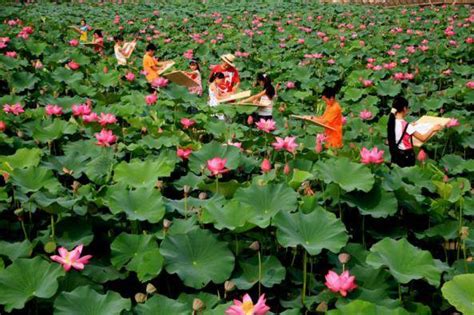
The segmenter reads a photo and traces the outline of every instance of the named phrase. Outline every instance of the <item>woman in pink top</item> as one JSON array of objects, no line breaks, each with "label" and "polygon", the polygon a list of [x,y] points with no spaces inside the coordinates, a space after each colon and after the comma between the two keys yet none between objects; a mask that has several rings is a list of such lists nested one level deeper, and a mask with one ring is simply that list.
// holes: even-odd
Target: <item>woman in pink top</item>
[{"label": "woman in pink top", "polygon": [[101,55],[103,55],[104,45],[104,41],[103,37],[102,32],[101,30],[95,30],[93,34],[93,39],[92,43],[93,45],[94,51],[100,54]]},{"label": "woman in pink top", "polygon": [[435,125],[426,133],[422,134],[416,130],[416,125],[407,123],[404,119],[408,112],[408,101],[404,98],[399,96],[394,99],[388,122],[387,129],[388,142],[391,156],[391,162],[398,165],[401,167],[414,166],[416,161],[413,147],[412,138],[413,136],[423,142],[427,140],[436,132],[442,129],[442,125]]}]

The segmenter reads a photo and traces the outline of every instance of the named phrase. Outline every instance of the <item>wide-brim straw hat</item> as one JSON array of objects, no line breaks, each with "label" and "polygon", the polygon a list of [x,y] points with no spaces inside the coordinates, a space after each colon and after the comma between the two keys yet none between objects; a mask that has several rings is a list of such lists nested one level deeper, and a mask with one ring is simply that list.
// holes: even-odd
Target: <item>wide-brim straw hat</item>
[{"label": "wide-brim straw hat", "polygon": [[235,67],[235,64],[232,62],[234,61],[236,57],[232,54],[225,54],[220,57],[223,61],[230,65],[230,66]]}]

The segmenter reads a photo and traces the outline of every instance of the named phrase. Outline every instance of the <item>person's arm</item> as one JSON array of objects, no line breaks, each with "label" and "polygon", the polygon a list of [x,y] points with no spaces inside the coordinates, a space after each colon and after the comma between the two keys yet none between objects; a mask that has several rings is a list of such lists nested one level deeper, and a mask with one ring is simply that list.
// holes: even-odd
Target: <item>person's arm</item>
[{"label": "person's arm", "polygon": [[261,97],[265,95],[265,89],[257,94],[250,97],[241,101],[243,103],[252,103],[256,101],[259,101]]},{"label": "person's arm", "polygon": [[443,129],[443,126],[442,126],[438,124],[432,127],[428,133],[423,134],[417,131],[416,130],[413,134],[414,137],[423,142],[427,141],[429,139],[433,136],[434,133]]},{"label": "person's arm", "polygon": [[315,117],[314,120],[319,122],[323,124],[328,124],[335,120],[340,114],[337,109],[338,108],[332,107],[329,108],[328,107],[322,116]]},{"label": "person's arm", "polygon": [[235,93],[239,88],[240,84],[240,77],[238,72],[237,69],[234,73],[233,80],[232,78],[233,83],[233,87],[231,93]]}]

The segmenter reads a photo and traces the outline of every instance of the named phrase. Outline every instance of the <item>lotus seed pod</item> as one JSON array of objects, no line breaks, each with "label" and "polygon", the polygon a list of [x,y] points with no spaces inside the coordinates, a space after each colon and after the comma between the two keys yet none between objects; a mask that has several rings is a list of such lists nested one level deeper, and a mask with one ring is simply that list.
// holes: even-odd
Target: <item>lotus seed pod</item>
[{"label": "lotus seed pod", "polygon": [[195,311],[199,311],[203,309],[204,305],[203,301],[201,299],[195,298],[193,301],[193,310]]},{"label": "lotus seed pod", "polygon": [[205,192],[201,192],[199,195],[199,199],[202,200],[208,199],[207,198],[207,193]]},{"label": "lotus seed pod", "polygon": [[170,220],[166,219],[163,220],[163,225],[164,229],[167,229],[171,226],[172,222]]},{"label": "lotus seed pod", "polygon": [[156,287],[152,284],[150,283],[148,283],[146,287],[146,293],[148,294],[152,294],[157,291]]},{"label": "lotus seed pod", "polygon": [[339,254],[338,258],[341,264],[347,264],[349,261],[351,257],[350,254],[344,253],[340,253],[342,254]]},{"label": "lotus seed pod", "polygon": [[134,298],[137,303],[143,303],[147,300],[147,296],[143,293],[139,293],[135,294]]},{"label": "lotus seed pod", "polygon": [[188,194],[191,190],[191,187],[188,185],[184,185],[183,187],[184,193]]},{"label": "lotus seed pod", "polygon": [[258,251],[260,249],[260,245],[258,241],[254,241],[249,247],[251,249],[255,251]]},{"label": "lotus seed pod", "polygon": [[230,292],[230,291],[234,290],[235,286],[235,283],[231,281],[225,281],[224,286],[226,292]]}]

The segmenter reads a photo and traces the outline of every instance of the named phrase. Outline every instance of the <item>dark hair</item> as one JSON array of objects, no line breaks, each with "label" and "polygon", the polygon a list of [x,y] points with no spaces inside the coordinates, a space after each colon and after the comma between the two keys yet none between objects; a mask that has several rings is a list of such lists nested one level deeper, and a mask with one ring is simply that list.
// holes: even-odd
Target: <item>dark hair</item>
[{"label": "dark hair", "polygon": [[121,35],[116,35],[118,36],[114,36],[114,41],[123,41],[123,36]]},{"label": "dark hair", "polygon": [[225,77],[223,73],[221,72],[215,72],[217,73],[213,73],[210,78],[209,81],[211,83],[215,81],[215,79],[224,79]]},{"label": "dark hair", "polygon": [[[390,114],[389,113],[389,117],[387,125],[387,136],[389,148],[392,155],[395,154],[393,153],[396,148],[395,127],[395,118],[396,120],[395,114],[404,111],[407,107],[408,109],[408,102],[405,98],[401,96],[398,96],[394,98],[392,106],[392,110]],[[396,111],[396,113],[393,112]]]},{"label": "dark hair", "polygon": [[322,96],[326,96],[325,97],[330,99],[335,97],[336,93],[336,89],[332,87],[328,87],[324,88],[324,89],[322,93]]},{"label": "dark hair", "polygon": [[101,30],[98,29],[94,31],[94,34],[96,34],[100,36],[101,37],[103,37],[103,35]]},{"label": "dark hair", "polygon": [[156,47],[153,43],[151,43],[146,46],[146,51],[150,51],[151,50],[156,51],[157,48]]},{"label": "dark hair", "polygon": [[265,94],[271,99],[275,96],[276,92],[275,93],[275,89],[273,86],[270,78],[267,74],[263,73],[257,73],[257,82],[263,82],[263,85],[265,90]]},{"label": "dark hair", "polygon": [[189,61],[189,65],[194,64],[197,66],[197,70],[200,71],[200,67],[199,62],[197,59],[192,59]]}]

